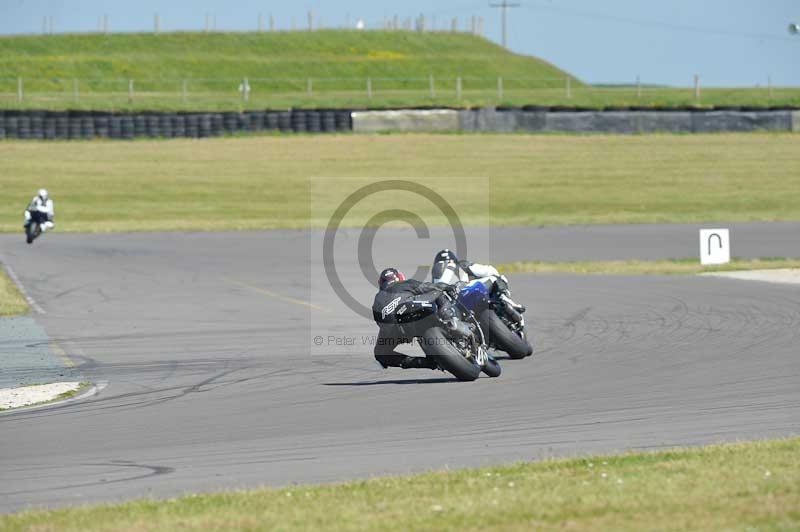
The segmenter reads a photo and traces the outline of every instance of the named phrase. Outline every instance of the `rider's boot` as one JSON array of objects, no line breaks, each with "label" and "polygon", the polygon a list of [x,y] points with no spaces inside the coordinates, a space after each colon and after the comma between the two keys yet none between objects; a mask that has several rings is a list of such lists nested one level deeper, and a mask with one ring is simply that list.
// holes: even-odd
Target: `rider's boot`
[{"label": "rider's boot", "polygon": [[389,367],[403,367],[402,365],[408,356],[400,354],[390,353],[392,354],[379,354],[375,355],[375,359],[380,366],[384,369],[386,369]]}]

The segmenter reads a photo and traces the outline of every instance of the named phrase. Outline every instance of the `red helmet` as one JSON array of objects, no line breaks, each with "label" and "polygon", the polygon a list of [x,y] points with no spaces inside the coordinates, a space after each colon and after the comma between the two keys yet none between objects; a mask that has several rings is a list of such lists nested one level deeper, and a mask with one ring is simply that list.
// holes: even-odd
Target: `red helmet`
[{"label": "red helmet", "polygon": [[403,273],[398,270],[394,268],[386,268],[380,273],[379,280],[379,288],[382,290],[392,284],[396,282],[403,281],[406,279]]}]

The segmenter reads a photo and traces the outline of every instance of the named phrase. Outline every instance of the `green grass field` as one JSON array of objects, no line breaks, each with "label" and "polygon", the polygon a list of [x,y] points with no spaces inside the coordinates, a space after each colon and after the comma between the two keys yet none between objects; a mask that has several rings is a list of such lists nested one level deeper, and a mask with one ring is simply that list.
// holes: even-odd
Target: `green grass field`
[{"label": "green grass field", "polygon": [[[384,178],[408,177],[424,182],[448,198],[465,224],[544,224],[800,220],[800,136],[792,134],[741,134],[618,136],[614,135],[375,135],[275,136],[194,140],[55,142],[7,141],[0,143],[0,185],[5,199],[0,205],[0,231],[21,232],[22,212],[37,188],[48,187],[55,202],[56,231],[210,230],[324,226],[330,213],[311,208],[311,191],[315,204],[337,205],[352,188]],[[413,208],[428,224],[445,223],[436,208],[424,201],[416,201]],[[355,227],[374,211],[356,209],[344,222]]]},{"label": "green grass field", "polygon": [[704,266],[700,264],[698,257],[681,259],[659,260],[626,260],[604,261],[549,262],[541,261],[526,261],[498,264],[498,269],[503,273],[514,273],[518,272],[541,273],[618,274],[665,274],[688,275],[712,272],[775,269],[795,269],[800,268],[800,259],[773,257],[753,259],[732,258],[728,264]]},{"label": "green grass field", "polygon": [[10,279],[6,275],[0,266],[0,317],[21,314],[27,311],[28,307],[27,303],[22,295]]},{"label": "green grass field", "polygon": [[550,460],[493,467],[380,478],[333,485],[305,486],[192,495],[166,501],[140,500],[120,504],[26,512],[0,516],[0,529],[8,531],[193,530],[371,530],[394,531],[421,530],[487,531],[558,530],[797,530],[800,526],[800,438],[608,456]]},{"label": "green grass field", "polygon": [[[600,107],[611,105],[800,105],[800,87],[702,88],[700,100],[695,100],[693,89],[644,86],[639,93],[636,87],[588,86],[542,59],[514,54],[485,39],[466,33],[435,32],[322,30],[242,33],[80,34],[0,37],[0,108],[99,109],[221,109],[308,107],[380,107],[442,105],[448,106],[554,104]],[[243,78],[248,78],[251,89],[249,102],[243,102],[238,89]],[[18,78],[22,78],[23,100],[18,102]],[[460,99],[456,91],[456,78],[463,80]],[[434,77],[434,95],[430,93],[429,76]],[[371,80],[372,96],[367,95],[367,79]],[[503,77],[502,95],[498,93],[498,80]],[[132,97],[129,101],[129,80],[133,80]]]}]

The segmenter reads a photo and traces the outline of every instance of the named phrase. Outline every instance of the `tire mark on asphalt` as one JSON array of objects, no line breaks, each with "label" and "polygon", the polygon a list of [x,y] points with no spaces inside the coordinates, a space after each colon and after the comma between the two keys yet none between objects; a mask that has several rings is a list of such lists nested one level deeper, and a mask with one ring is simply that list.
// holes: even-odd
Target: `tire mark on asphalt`
[{"label": "tire mark on asphalt", "polygon": [[104,463],[83,463],[78,465],[86,467],[111,467],[141,469],[147,471],[146,473],[130,477],[110,480],[102,479],[97,481],[66,484],[54,486],[44,486],[33,489],[5,492],[0,492],[0,496],[7,496],[41,492],[80,488],[93,486],[135,481],[168,474],[173,473],[175,469],[167,466],[139,464],[125,460],[114,460]]}]

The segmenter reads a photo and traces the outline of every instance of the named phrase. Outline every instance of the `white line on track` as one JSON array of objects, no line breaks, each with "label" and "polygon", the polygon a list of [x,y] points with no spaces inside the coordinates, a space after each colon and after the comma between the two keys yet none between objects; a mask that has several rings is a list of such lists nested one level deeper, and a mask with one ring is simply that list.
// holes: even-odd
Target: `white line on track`
[{"label": "white line on track", "polygon": [[277,299],[287,302],[307,307],[316,310],[326,312],[326,309],[323,308],[312,303],[273,292],[269,290],[246,283],[233,278],[223,277],[221,279],[224,281],[255,292]]},{"label": "white line on track", "polygon": [[37,313],[41,315],[47,314],[46,312],[29,294],[11,266],[3,260],[1,261],[6,272],[9,277],[15,284],[32,309]]}]

